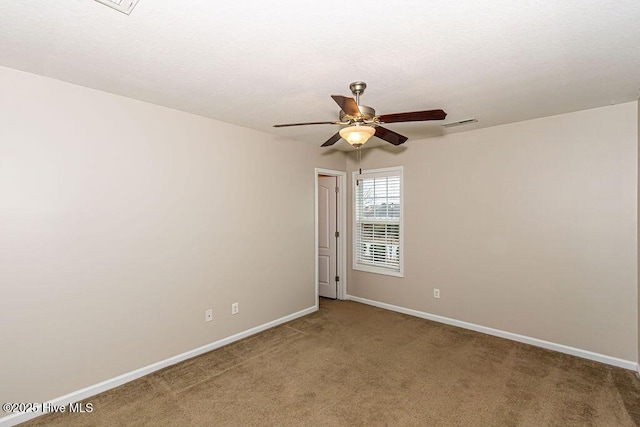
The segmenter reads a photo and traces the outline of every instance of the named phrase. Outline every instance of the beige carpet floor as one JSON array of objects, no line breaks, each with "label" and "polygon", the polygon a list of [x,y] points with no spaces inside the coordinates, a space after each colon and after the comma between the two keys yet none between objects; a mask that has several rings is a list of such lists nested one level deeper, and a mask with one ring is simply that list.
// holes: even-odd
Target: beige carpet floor
[{"label": "beige carpet floor", "polygon": [[640,426],[640,380],[630,371],[349,301],[322,300],[320,311],[155,373],[88,399],[95,407],[91,414],[51,414],[32,420],[24,425],[69,426],[165,425],[179,426],[488,426]]}]

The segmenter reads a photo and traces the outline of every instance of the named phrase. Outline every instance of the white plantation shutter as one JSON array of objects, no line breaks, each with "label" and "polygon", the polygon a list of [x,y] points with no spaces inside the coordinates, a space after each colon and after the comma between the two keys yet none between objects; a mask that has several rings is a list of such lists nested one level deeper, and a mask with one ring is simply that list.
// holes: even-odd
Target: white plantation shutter
[{"label": "white plantation shutter", "polygon": [[402,276],[402,168],[389,168],[366,171],[361,174],[354,174],[354,269],[384,274]]}]

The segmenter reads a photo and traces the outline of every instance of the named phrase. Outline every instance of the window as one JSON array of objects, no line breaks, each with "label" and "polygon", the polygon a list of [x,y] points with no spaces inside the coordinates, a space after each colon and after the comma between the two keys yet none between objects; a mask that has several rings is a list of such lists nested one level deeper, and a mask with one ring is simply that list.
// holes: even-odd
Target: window
[{"label": "window", "polygon": [[353,269],[358,270],[403,277],[402,250],[402,167],[364,171],[360,174],[353,172],[354,216],[354,250]]}]

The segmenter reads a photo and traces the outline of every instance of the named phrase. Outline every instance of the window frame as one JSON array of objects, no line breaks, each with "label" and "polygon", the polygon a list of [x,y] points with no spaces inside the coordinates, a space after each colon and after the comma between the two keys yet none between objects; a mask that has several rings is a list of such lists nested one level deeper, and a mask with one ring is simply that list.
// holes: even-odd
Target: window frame
[{"label": "window frame", "polygon": [[[403,193],[404,189],[403,170],[402,166],[364,170],[360,174],[357,170],[352,172],[352,239],[352,266],[353,270],[398,277],[404,277],[404,251],[403,253],[404,241],[403,235],[404,227],[404,223],[403,219],[404,211],[404,197]],[[398,264],[398,269],[362,263],[358,261],[358,249],[359,245],[358,234],[358,223],[361,222],[357,217],[357,205],[358,187],[356,184],[358,180],[397,176],[399,177],[399,201],[400,211],[398,223],[399,227]],[[380,222],[379,220],[375,222],[386,224],[397,224],[394,222]]]}]

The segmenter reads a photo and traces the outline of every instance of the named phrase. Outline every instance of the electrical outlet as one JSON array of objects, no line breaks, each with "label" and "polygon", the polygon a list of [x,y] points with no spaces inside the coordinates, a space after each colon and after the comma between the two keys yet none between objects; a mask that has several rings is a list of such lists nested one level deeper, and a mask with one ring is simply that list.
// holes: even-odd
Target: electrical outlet
[{"label": "electrical outlet", "polygon": [[433,291],[433,297],[437,299],[441,298],[440,297],[440,290],[436,288],[434,288]]},{"label": "electrical outlet", "polygon": [[209,309],[205,311],[205,321],[207,322],[212,321],[213,316],[213,312],[212,309]]},{"label": "electrical outlet", "polygon": [[231,311],[232,315],[238,314],[239,310],[239,305],[236,301],[236,303],[232,303],[231,307]]}]

